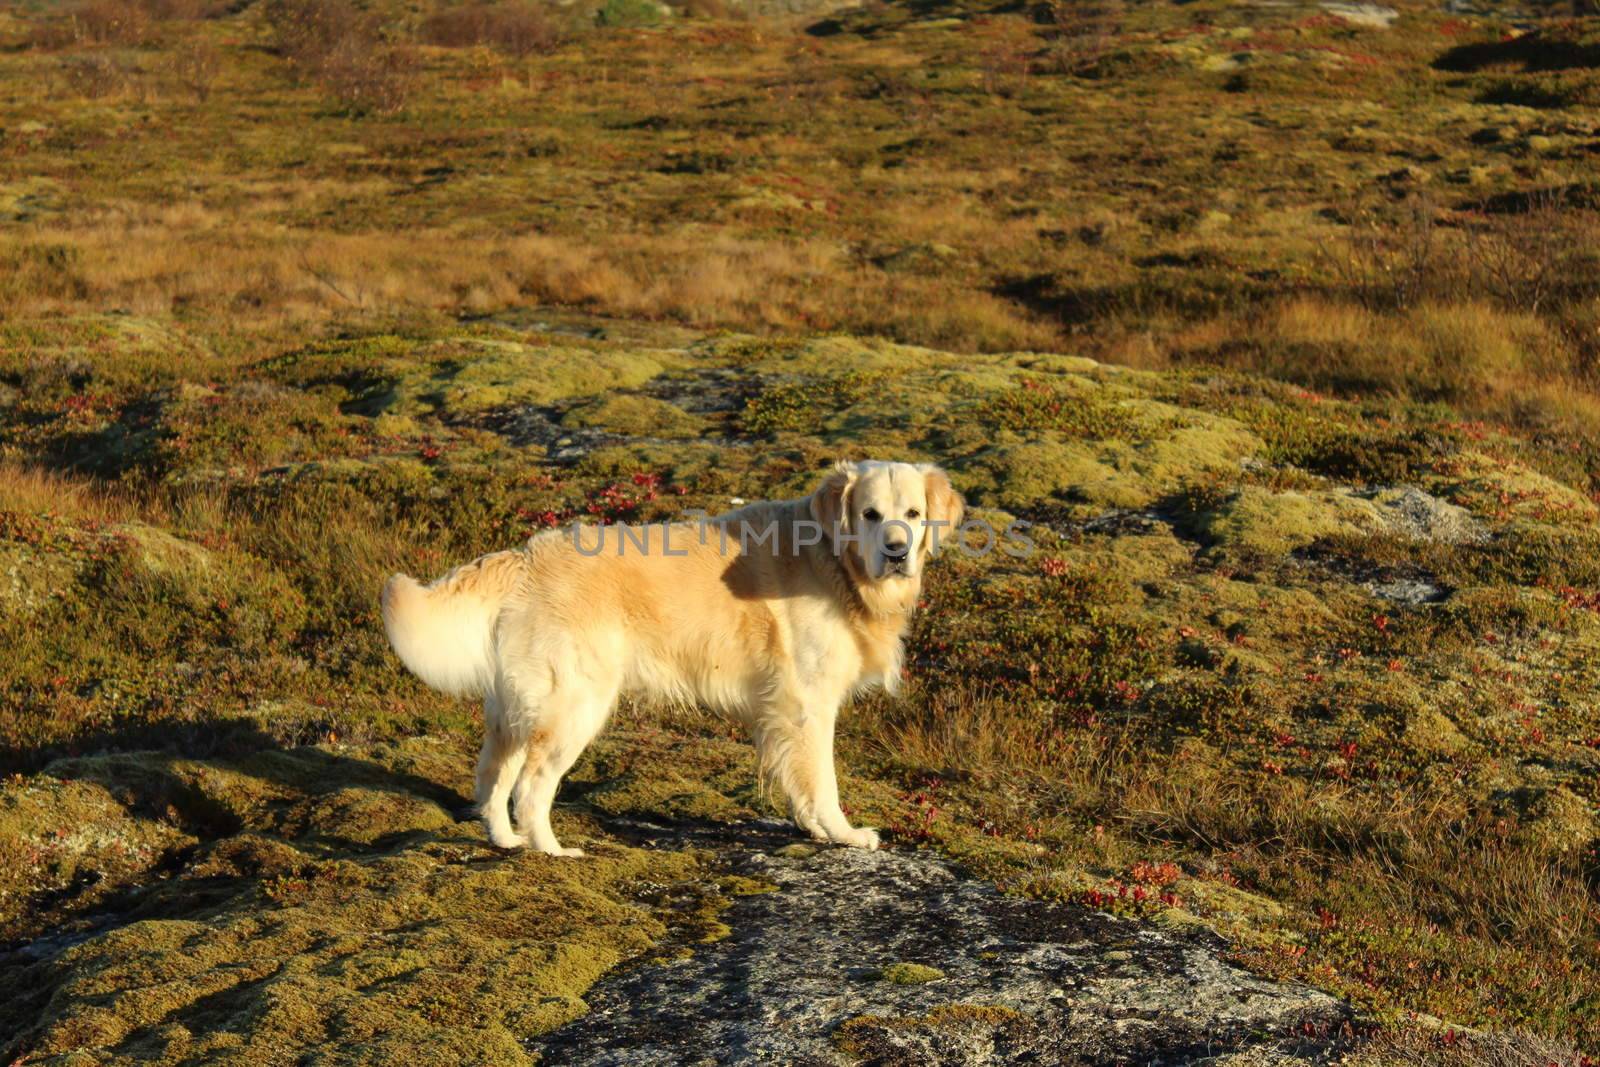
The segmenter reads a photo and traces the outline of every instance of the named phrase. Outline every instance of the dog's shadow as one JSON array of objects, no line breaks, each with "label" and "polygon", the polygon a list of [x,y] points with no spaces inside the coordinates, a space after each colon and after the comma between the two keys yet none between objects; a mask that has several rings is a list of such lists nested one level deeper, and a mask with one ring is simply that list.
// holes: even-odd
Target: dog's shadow
[{"label": "dog's shadow", "polygon": [[[204,913],[206,907],[278,873],[265,859],[280,841],[279,855],[314,860],[382,855],[428,840],[488,849],[479,835],[461,821],[476,819],[470,799],[437,779],[356,753],[306,745],[286,747],[281,740],[249,720],[226,720],[199,727],[140,723],[114,726],[75,737],[72,742],[10,751],[4,765],[5,773],[29,772],[66,783],[97,786],[136,824],[162,823],[172,831],[157,836],[172,843],[140,868],[130,868],[120,853],[104,860],[81,856],[71,880],[27,893],[24,908],[30,919],[12,924],[0,946],[0,961],[28,948],[30,936],[46,929],[76,939],[143,919]],[[83,799],[64,796],[54,802],[56,820],[71,820]],[[72,830],[95,830],[96,806],[78,816],[88,821]],[[454,768],[464,756],[440,752],[439,766]],[[20,843],[39,836],[19,824]],[[119,835],[125,823],[97,828]]]}]

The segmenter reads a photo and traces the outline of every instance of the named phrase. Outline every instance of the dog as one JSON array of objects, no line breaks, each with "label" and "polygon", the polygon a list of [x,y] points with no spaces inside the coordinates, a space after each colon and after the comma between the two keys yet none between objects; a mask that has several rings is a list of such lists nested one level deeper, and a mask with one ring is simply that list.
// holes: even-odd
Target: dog
[{"label": "dog", "polygon": [[755,504],[703,521],[633,527],[581,525],[534,535],[522,548],[485,555],[424,586],[406,575],[393,575],[382,590],[382,613],[390,645],[407,668],[435,690],[484,697],[485,736],[476,772],[476,797],[491,843],[502,848],[530,847],[557,856],[581,856],[582,850],[562,847],[551,828],[551,809],[560,781],[603,727],[621,694],[702,704],[743,722],[751,734],[763,780],[780,788],[796,824],[817,840],[873,850],[880,843],[876,830],[851,826],[841,807],[832,751],[836,718],[845,699],[874,687],[896,692],[901,672],[903,639],[920,593],[924,565],[963,523],[965,504],[944,472],[934,465],[871,461],[838,463],[806,498]]}]

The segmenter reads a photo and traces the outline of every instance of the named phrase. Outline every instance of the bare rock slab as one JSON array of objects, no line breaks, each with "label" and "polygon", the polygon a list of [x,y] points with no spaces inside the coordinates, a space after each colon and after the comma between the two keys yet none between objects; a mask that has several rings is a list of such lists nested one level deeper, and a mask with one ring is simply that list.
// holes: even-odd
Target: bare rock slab
[{"label": "bare rock slab", "polygon": [[[603,980],[588,992],[589,1014],[542,1038],[536,1049],[550,1062],[573,1064],[931,1064],[1305,1063],[1326,1061],[1350,1012],[1347,1004],[1311,988],[1257,978],[1225,961],[1220,940],[1207,932],[1177,934],[1088,909],[1008,897],[929,853],[784,846],[789,831],[750,828],[757,838],[724,853],[735,872],[776,886],[773,891],[740,897],[724,917],[732,933],[671,962],[645,964]],[[711,832],[639,826],[640,837],[665,843]]]}]

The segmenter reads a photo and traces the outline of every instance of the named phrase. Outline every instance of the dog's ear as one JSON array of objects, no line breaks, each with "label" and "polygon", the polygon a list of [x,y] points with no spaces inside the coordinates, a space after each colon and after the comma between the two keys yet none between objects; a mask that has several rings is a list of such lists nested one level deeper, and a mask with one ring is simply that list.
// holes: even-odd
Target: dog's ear
[{"label": "dog's ear", "polygon": [[846,514],[848,494],[857,477],[858,469],[855,464],[841,461],[829,473],[810,497],[809,508],[811,516],[827,533],[830,538],[834,537]]},{"label": "dog's ear", "polygon": [[965,515],[965,503],[960,494],[954,490],[945,472],[936,465],[924,464],[919,467],[924,479],[924,486],[928,522],[941,524],[934,527],[937,532],[937,540],[943,542],[956,537]]}]

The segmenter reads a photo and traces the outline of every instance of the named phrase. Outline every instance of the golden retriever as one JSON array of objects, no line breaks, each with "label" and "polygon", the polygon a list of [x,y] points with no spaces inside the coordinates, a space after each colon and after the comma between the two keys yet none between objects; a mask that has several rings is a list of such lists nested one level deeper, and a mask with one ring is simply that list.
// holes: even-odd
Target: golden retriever
[{"label": "golden retriever", "polygon": [[476,795],[492,843],[569,856],[582,852],[559,844],[549,818],[559,782],[602,728],[621,693],[703,704],[736,718],[750,729],[763,777],[781,788],[796,824],[819,840],[871,849],[879,843],[875,830],[852,827],[841,809],[832,752],[836,715],[847,696],[878,684],[893,693],[900,675],[903,637],[918,599],[924,563],[963,521],[964,502],[937,466],[874,461],[838,464],[807,498],[748,506],[705,521],[634,527],[576,526],[535,536],[519,549],[485,555],[424,587],[406,575],[391,576],[382,593],[382,610],[389,641],[402,662],[425,683],[451,694],[483,694],[486,734],[477,768]]}]

